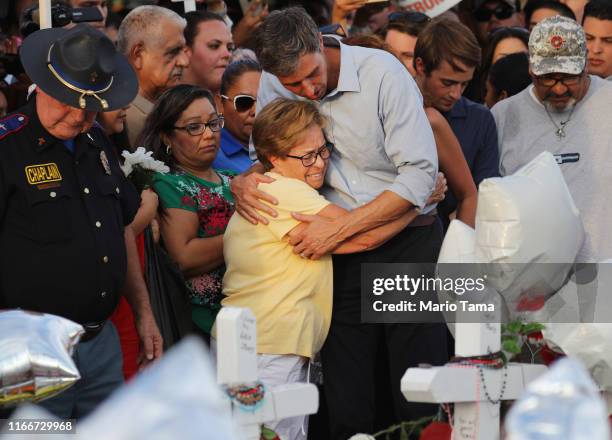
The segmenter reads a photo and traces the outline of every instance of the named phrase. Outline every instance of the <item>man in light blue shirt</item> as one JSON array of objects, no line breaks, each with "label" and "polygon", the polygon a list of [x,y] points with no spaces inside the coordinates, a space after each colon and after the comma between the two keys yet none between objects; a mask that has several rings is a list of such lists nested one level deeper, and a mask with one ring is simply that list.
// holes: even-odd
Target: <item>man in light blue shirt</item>
[{"label": "man in light blue shirt", "polygon": [[[256,51],[263,69],[257,100],[257,110],[278,97],[318,101],[320,111],[330,120],[325,135],[335,145],[322,191],[327,199],[351,211],[343,217],[331,220],[312,216],[295,215],[296,219],[309,223],[302,234],[291,239],[295,252],[306,258],[316,258],[329,253],[343,241],[356,234],[390,222],[412,209],[419,209],[421,213],[409,227],[376,249],[358,254],[334,256],[334,303],[330,332],[322,352],[325,380],[325,394],[329,411],[332,438],[344,440],[357,432],[372,432],[374,427],[376,383],[375,370],[379,348],[385,346],[389,355],[385,364],[392,382],[391,392],[397,420],[410,420],[436,411],[424,405],[407,404],[400,391],[400,379],[406,369],[419,363],[440,364],[446,360],[446,335],[443,326],[435,324],[361,324],[360,271],[361,263],[378,262],[415,263],[436,261],[441,239],[441,228],[434,215],[426,215],[433,207],[425,207],[434,187],[438,164],[435,141],[423,108],[422,98],[414,81],[400,62],[387,52],[344,45],[334,38],[322,38],[313,20],[300,8],[290,8],[269,14],[255,34]],[[273,210],[257,199],[275,202],[273,198],[256,189],[257,183],[269,181],[269,177],[259,174],[264,169],[258,164],[248,175],[236,177],[232,186],[238,212],[252,222],[267,222],[257,209],[273,214]]]}]

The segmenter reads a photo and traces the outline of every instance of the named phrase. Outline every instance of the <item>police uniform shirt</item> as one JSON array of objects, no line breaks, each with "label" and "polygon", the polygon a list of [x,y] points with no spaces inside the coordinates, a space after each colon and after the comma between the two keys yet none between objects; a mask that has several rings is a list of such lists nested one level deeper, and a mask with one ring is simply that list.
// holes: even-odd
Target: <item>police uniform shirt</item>
[{"label": "police uniform shirt", "polygon": [[94,127],[87,133],[78,135],[74,141],[74,153],[70,152],[62,140],[55,138],[44,129],[37,115],[34,98],[18,112],[0,121],[0,308],[20,308],[56,314],[80,323],[98,322],[107,319],[116,307],[124,282],[127,264],[123,227],[131,222],[138,208],[138,196],[134,188],[121,171],[111,144],[102,131]]}]

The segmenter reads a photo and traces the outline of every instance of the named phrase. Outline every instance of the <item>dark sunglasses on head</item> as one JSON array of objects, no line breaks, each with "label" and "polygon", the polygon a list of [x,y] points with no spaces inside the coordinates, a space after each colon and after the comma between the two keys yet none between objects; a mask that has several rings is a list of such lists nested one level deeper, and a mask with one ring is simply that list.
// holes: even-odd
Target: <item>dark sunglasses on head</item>
[{"label": "dark sunglasses on head", "polygon": [[323,35],[335,35],[343,37],[347,37],[347,34],[345,30],[341,24],[329,24],[331,25],[326,25],[319,28],[319,32]]},{"label": "dark sunglasses on head", "polygon": [[[511,27],[498,27],[494,29],[493,29],[488,33],[489,37],[492,37],[499,32],[503,30],[510,29],[518,33],[524,34],[525,36],[529,37],[530,31],[525,28],[518,26],[513,26]],[[515,37],[511,35],[507,38],[512,38]]]},{"label": "dark sunglasses on head", "polygon": [[[234,96],[233,101],[233,105],[235,110],[240,113],[246,112],[252,108],[257,99],[250,95],[241,94]],[[231,100],[227,95],[221,95],[221,98],[227,100]]]},{"label": "dark sunglasses on head", "polygon": [[398,11],[392,13],[388,15],[388,22],[407,22],[414,23],[418,24],[428,22],[431,18],[425,14],[420,12],[410,11]]},{"label": "dark sunglasses on head", "polygon": [[514,8],[507,4],[500,4],[494,9],[489,9],[483,6],[475,11],[474,14],[475,19],[480,22],[487,22],[491,20],[492,16],[495,16],[498,20],[502,20],[510,18],[514,13]]}]

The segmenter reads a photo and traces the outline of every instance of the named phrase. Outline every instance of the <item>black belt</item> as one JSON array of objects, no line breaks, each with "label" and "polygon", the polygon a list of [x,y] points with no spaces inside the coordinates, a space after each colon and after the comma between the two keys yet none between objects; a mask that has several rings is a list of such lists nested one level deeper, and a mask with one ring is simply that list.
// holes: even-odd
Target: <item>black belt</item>
[{"label": "black belt", "polygon": [[85,330],[85,332],[82,336],[79,342],[81,343],[90,341],[94,338],[101,332],[105,325],[107,321],[101,321],[103,322],[81,324]]},{"label": "black belt", "polygon": [[437,219],[437,215],[433,214],[421,214],[423,215],[418,215],[409,225],[408,223],[408,227],[416,227],[427,226],[433,224]]}]

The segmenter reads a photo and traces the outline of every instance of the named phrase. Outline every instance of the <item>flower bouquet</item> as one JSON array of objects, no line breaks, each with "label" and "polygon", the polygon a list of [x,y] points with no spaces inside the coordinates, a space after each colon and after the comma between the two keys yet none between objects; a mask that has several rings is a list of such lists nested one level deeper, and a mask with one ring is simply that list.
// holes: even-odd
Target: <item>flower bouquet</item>
[{"label": "flower bouquet", "polygon": [[151,151],[147,151],[142,147],[138,147],[133,153],[123,150],[122,155],[125,160],[121,168],[125,175],[129,178],[139,191],[151,187],[154,173],[158,172],[164,174],[169,172],[169,168],[164,162],[154,159]]}]

